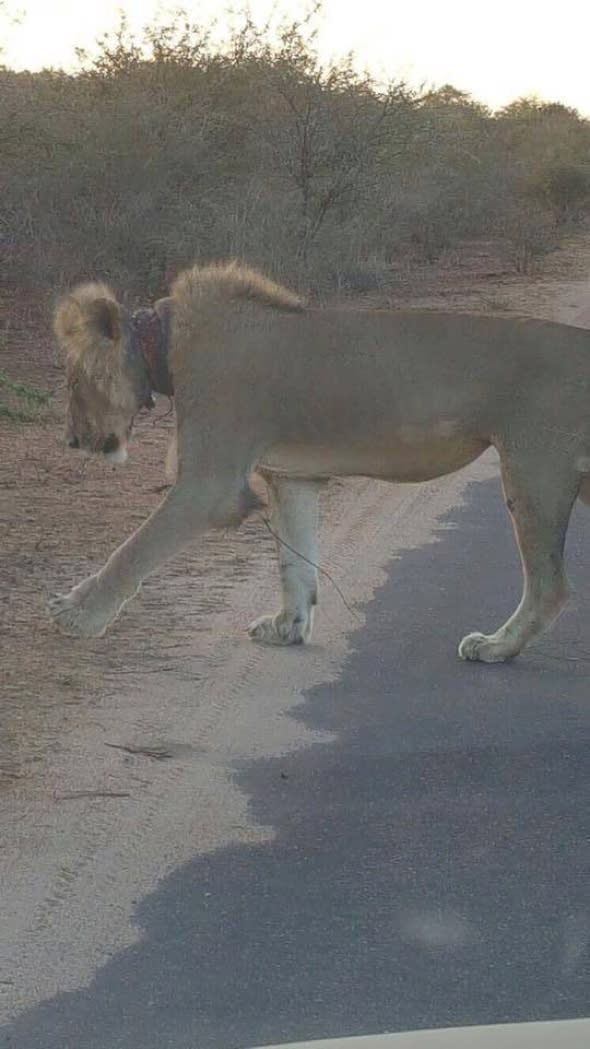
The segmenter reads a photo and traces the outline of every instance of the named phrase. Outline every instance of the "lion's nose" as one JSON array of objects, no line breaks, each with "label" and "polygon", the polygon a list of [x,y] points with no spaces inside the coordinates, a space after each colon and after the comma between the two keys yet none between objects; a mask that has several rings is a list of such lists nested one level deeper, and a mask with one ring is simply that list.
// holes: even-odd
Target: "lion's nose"
[{"label": "lion's nose", "polygon": [[79,447],[79,440],[77,436],[73,436],[68,439],[68,446],[73,449],[78,449]]},{"label": "lion's nose", "polygon": [[120,443],[118,438],[115,435],[111,434],[104,440],[102,448],[103,454],[107,455],[113,453],[117,451]]}]

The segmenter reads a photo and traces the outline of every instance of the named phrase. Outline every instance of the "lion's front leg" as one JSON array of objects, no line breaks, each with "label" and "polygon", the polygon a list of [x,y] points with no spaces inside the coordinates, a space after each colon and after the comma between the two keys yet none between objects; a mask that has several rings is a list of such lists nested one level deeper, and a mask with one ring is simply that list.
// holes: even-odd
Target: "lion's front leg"
[{"label": "lion's front leg", "polygon": [[513,658],[532,640],[544,632],[556,618],[566,603],[568,590],[563,564],[563,552],[569,520],[579,481],[567,463],[552,463],[548,456],[541,461],[515,463],[509,459],[502,462],[503,483],[507,506],[511,515],[523,566],[524,584],[522,599],[512,616],[493,634],[472,633],[463,638],[458,648],[461,659],[488,662],[500,662]]},{"label": "lion's front leg", "polygon": [[113,553],[100,571],[84,580],[67,594],[54,597],[49,603],[49,612],[62,632],[73,636],[97,637],[102,635],[124,606],[136,593],[144,579],[168,559],[181,551],[198,532],[214,526],[237,522],[244,514],[242,509],[243,495],[239,479],[219,478],[216,482],[195,480],[193,490],[185,483],[176,486],[138,530],[134,533]]},{"label": "lion's front leg", "polygon": [[283,606],[277,614],[260,617],[249,626],[249,635],[253,640],[276,645],[302,644],[311,640],[314,610],[317,603],[318,575],[315,566],[318,562],[318,505],[321,482],[296,480],[266,475],[269,486],[271,505],[271,525],[276,541],[282,589]]},{"label": "lion's front leg", "polygon": [[61,632],[67,635],[77,637],[100,637],[105,633],[110,623],[116,618],[123,606],[133,595],[124,596],[120,593],[109,591],[103,586],[100,572],[88,577],[65,594],[51,597],[48,602],[48,611]]}]

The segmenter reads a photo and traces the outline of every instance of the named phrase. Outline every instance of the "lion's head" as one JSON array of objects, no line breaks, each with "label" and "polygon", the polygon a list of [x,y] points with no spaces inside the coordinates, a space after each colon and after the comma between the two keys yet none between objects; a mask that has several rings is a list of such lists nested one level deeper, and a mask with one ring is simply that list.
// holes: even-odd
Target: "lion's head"
[{"label": "lion's head", "polygon": [[68,392],[66,439],[69,446],[91,454],[101,454],[114,463],[124,462],[127,457],[127,445],[135,416],[141,407],[149,404],[150,393],[146,370],[137,346],[137,339],[131,315],[117,301],[112,291],[103,284],[91,283],[78,286],[58,304],[54,319],[54,327],[58,340],[65,351]]}]

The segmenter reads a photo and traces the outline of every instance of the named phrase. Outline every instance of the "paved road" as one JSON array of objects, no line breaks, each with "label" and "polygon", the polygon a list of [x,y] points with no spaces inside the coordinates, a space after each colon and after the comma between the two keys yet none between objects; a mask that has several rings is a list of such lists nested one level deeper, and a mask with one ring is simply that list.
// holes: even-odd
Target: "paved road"
[{"label": "paved road", "polygon": [[102,968],[88,988],[62,996],[24,1013],[0,1034],[2,1049],[227,1049],[288,1040],[436,1026],[583,1016],[590,1012],[590,515],[577,509],[569,543],[570,572],[579,594],[547,640],[511,666],[484,667],[461,664],[455,657],[456,640],[469,629],[495,627],[516,600],[517,560],[495,480],[470,487],[466,505],[445,520],[436,544],[403,555],[369,608],[366,625],[354,635],[352,654],[337,681],[313,690],[297,714],[308,726],[335,732],[334,742],[236,768],[235,773],[259,820],[277,831],[271,843],[222,849],[176,870],[136,911],[143,939]]}]

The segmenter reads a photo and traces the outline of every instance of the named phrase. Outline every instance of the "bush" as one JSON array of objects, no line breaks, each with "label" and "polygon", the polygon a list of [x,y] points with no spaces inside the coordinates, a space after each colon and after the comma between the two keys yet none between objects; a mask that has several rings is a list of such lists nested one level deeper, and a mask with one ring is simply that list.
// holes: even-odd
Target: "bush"
[{"label": "bush", "polygon": [[194,261],[238,255],[286,280],[318,290],[385,286],[390,263],[403,255],[428,262],[466,237],[501,236],[514,244],[519,266],[552,240],[559,224],[579,220],[588,208],[590,179],[590,125],[570,108],[521,99],[497,115],[450,86],[428,92],[411,91],[402,81],[383,86],[355,72],[350,61],[323,67],[314,49],[312,22],[284,24],[274,34],[256,29],[246,16],[223,44],[213,45],[210,27],[192,24],[180,15],[172,24],[149,27],[140,40],[134,39],[123,22],[112,36],[103,40],[95,59],[82,54],[79,74],[0,72],[0,151],[3,189],[0,216],[0,279],[50,288],[97,275],[136,295],[160,295],[177,269]]}]

